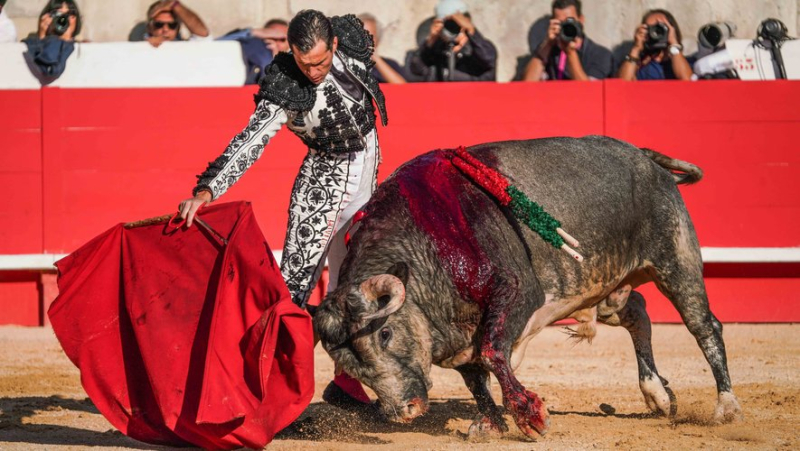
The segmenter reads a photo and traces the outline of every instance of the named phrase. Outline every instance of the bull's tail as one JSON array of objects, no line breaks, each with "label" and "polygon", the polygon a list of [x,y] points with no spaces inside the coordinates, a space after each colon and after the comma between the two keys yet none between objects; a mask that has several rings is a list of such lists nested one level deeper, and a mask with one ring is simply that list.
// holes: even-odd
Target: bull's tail
[{"label": "bull's tail", "polygon": [[676,184],[692,184],[701,180],[703,176],[703,172],[701,168],[688,162],[672,158],[668,156],[647,148],[639,149],[648,157],[660,166],[670,171]]}]

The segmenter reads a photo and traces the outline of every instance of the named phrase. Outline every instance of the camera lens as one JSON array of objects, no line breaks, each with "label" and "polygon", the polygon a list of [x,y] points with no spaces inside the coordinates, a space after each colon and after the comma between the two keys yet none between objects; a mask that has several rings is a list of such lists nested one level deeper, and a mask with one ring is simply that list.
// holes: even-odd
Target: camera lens
[{"label": "camera lens", "polygon": [[580,22],[570,17],[561,23],[561,29],[559,35],[559,39],[564,42],[570,42],[574,40],[582,35],[582,27]]},{"label": "camera lens", "polygon": [[647,40],[645,43],[645,47],[647,50],[654,51],[666,49],[668,46],[668,39],[669,29],[664,23],[655,23],[657,24],[647,26]]},{"label": "camera lens", "polygon": [[461,31],[461,27],[454,19],[449,19],[445,20],[441,34],[445,41],[450,42],[454,40],[458,35]]},{"label": "camera lens", "polygon": [[777,19],[771,18],[765,20],[759,25],[758,36],[763,39],[779,41],[786,39],[787,35],[787,29],[784,23]]},{"label": "camera lens", "polygon": [[706,25],[701,32],[703,37],[710,47],[717,47],[720,43],[722,39],[722,30],[716,25]]},{"label": "camera lens", "polygon": [[70,24],[70,14],[57,11],[55,11],[50,14],[52,18],[51,29],[53,35],[61,36],[66,33],[69,28]]}]

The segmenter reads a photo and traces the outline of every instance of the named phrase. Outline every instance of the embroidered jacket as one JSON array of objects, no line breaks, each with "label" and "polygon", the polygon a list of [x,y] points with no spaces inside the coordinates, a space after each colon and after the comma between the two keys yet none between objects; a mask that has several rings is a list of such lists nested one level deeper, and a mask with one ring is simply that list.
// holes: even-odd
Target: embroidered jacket
[{"label": "embroidered jacket", "polygon": [[[348,80],[337,80],[333,69],[320,85],[313,85],[298,68],[291,53],[280,53],[266,70],[255,98],[256,108],[246,128],[233,138],[226,150],[199,175],[194,194],[202,190],[209,190],[215,199],[228,190],[261,155],[265,146],[284,124],[310,148],[320,152],[343,153],[365,150],[365,138],[375,127],[375,104],[385,126],[387,121],[384,97],[375,78],[371,74],[374,63],[370,60],[374,49],[372,38],[364,29],[361,21],[352,15],[331,18],[334,32],[338,39],[338,47],[334,57],[334,66],[343,68],[339,76]],[[347,90],[342,87],[351,82],[356,89]]]}]

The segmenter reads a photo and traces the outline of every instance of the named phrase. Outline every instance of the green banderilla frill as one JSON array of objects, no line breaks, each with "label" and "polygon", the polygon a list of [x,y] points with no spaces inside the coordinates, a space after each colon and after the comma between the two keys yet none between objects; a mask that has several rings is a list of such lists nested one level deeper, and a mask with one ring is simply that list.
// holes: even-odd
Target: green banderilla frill
[{"label": "green banderilla frill", "polygon": [[559,235],[557,229],[561,227],[560,222],[547,213],[540,205],[531,200],[514,186],[507,187],[507,192],[511,198],[509,206],[515,217],[516,217],[527,226],[538,234],[547,242],[557,248],[561,248],[565,243],[564,239]]}]

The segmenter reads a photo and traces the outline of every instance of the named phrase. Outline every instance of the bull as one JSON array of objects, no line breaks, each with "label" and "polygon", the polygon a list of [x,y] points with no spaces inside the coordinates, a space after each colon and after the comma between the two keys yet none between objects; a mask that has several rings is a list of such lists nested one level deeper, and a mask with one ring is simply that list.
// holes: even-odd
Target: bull
[{"label": "bull", "polygon": [[378,395],[380,408],[390,420],[407,422],[427,411],[431,364],[458,370],[475,399],[480,415],[470,427],[470,433],[508,430],[502,410],[490,396],[489,376],[494,373],[502,391],[503,405],[521,431],[529,437],[548,431],[548,412],[540,397],[526,388],[513,376],[528,344],[546,325],[572,316],[590,324],[594,321],[626,328],[632,337],[638,365],[639,385],[648,407],[657,414],[675,415],[676,403],[665,379],[656,370],[650,339],[650,322],[642,295],[633,289],[650,281],[672,302],[704,354],[716,381],[718,400],[713,419],[722,423],[742,417],[741,408],[731,388],[721,324],[709,309],[698,240],[677,184],[699,182],[703,172],[695,165],[606,137],[592,136],[578,139],[558,138],[490,143],[468,148],[468,154],[507,177],[521,191],[544,207],[580,240],[582,263],[547,243],[522,224],[492,196],[454,166],[447,151],[433,151],[409,161],[383,182],[364,209],[365,216],[355,228],[336,288],[321,304],[315,315],[315,330],[337,367],[369,386]]}]

